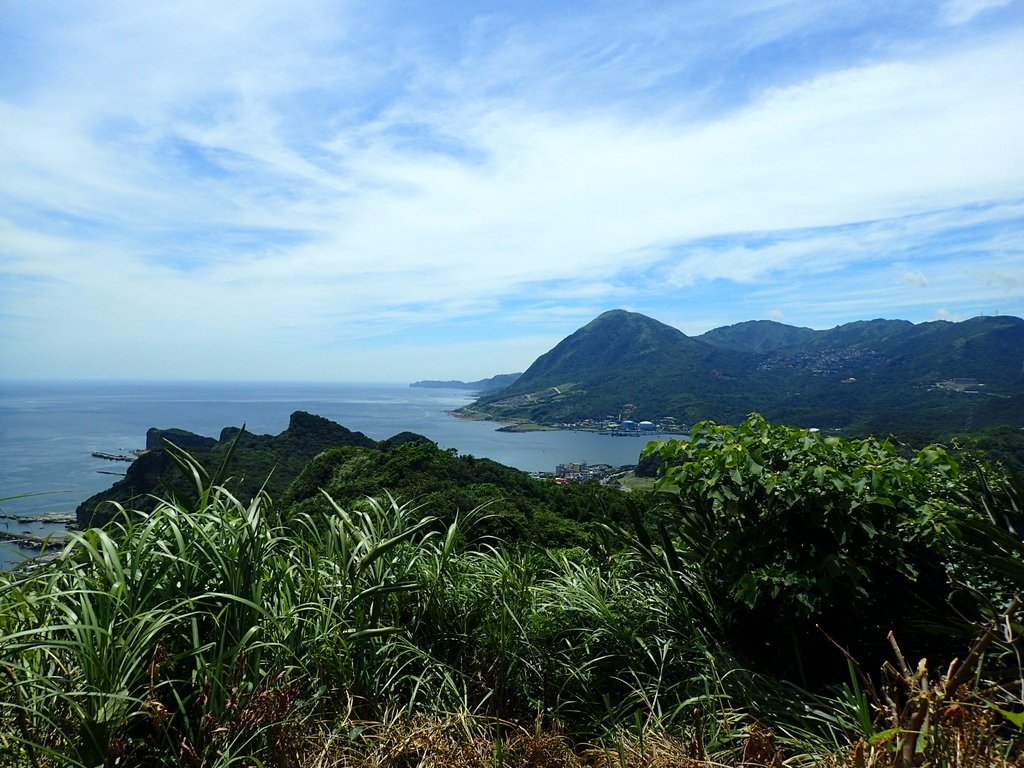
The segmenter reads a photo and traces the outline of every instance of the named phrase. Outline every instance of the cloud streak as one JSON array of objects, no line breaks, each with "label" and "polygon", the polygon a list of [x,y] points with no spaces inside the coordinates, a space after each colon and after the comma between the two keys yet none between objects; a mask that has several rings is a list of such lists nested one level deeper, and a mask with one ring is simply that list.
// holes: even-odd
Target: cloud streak
[{"label": "cloud streak", "polygon": [[[383,3],[254,3],[214,16],[199,2],[155,8],[112,2],[89,8],[42,4],[7,11],[5,25],[20,42],[0,83],[0,273],[4,274],[1,352],[14,375],[324,378],[471,378],[523,366],[539,353],[508,337],[508,323],[521,319],[523,339],[551,338],[621,303],[699,333],[699,322],[734,322],[771,313],[813,326],[833,325],[855,311],[928,320],[945,306],[983,307],[998,287],[1007,306],[1022,307],[1020,282],[962,277],[1011,274],[1021,251],[1024,144],[1014,127],[1024,123],[1024,28],[995,3],[951,4],[938,14],[917,6],[900,25],[883,4],[766,2],[732,12],[704,2],[634,8],[602,3],[572,14],[546,5],[511,17],[502,5],[430,11]],[[833,297],[840,283],[847,302],[794,302],[790,286],[809,285]],[[703,296],[682,316],[671,300],[681,291]],[[130,368],[106,330],[136,354]],[[874,279],[890,280],[888,290],[872,292]],[[410,355],[410,337],[426,352]]]}]

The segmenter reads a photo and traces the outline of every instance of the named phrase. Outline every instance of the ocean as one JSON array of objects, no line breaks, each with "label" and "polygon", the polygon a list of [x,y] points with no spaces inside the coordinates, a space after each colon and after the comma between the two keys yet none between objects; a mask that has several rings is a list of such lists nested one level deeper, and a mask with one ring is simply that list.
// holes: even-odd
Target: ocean
[{"label": "ocean", "polygon": [[[180,428],[216,438],[225,426],[242,426],[256,434],[277,434],[287,428],[290,414],[299,409],[325,417],[379,441],[406,430],[422,434],[447,449],[490,459],[527,471],[553,470],[557,464],[567,462],[609,463],[616,466],[635,463],[647,441],[639,437],[618,437],[571,431],[511,433],[496,431],[499,423],[458,420],[447,412],[473,400],[464,390],[413,388],[405,384],[306,383],[236,383],[0,382],[0,530],[39,536],[64,529],[59,524],[23,520],[51,513],[71,514],[82,500],[112,485],[129,465],[92,457],[94,451],[123,455],[144,447],[148,428]],[[0,542],[0,567],[9,567],[26,555],[16,545]]]}]

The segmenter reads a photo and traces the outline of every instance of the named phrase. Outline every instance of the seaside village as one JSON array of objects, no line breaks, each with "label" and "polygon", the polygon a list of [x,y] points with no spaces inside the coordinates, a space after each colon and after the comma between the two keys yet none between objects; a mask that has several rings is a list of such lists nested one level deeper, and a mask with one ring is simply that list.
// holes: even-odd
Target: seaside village
[{"label": "seaside village", "polygon": [[597,464],[589,465],[584,461],[583,463],[565,463],[557,465],[554,472],[544,471],[530,473],[531,478],[552,480],[558,484],[567,484],[573,482],[584,482],[595,480],[603,484],[613,484],[629,470],[607,464]]},{"label": "seaside village", "polygon": [[[670,434],[682,432],[682,428],[672,417],[666,417],[663,424],[656,424],[650,421],[617,420],[597,421],[588,419],[578,422],[553,425],[561,429],[572,429],[588,431],[599,431],[604,435],[654,438],[658,434]],[[554,471],[541,471],[529,473],[533,478],[551,480],[559,484],[593,481],[608,485],[617,485],[621,477],[633,467],[617,467],[607,464],[590,464],[583,462],[558,464]]]}]

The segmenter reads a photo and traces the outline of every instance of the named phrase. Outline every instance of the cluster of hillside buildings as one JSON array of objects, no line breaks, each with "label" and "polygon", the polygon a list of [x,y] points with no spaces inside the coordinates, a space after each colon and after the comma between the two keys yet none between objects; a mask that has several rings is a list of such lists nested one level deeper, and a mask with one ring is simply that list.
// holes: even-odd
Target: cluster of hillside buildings
[{"label": "cluster of hillside buildings", "polygon": [[600,482],[606,482],[621,474],[623,470],[608,464],[592,464],[584,463],[565,463],[557,465],[554,472],[541,471],[531,473],[532,477],[539,479],[548,479],[561,484],[573,482],[585,482],[593,480]]},{"label": "cluster of hillside buildings", "polygon": [[875,352],[848,347],[835,348],[831,347],[818,351],[771,355],[758,366],[761,371],[779,367],[808,370],[816,374],[823,375],[833,374],[848,369],[851,363],[855,362],[859,365],[880,363],[884,359]]}]

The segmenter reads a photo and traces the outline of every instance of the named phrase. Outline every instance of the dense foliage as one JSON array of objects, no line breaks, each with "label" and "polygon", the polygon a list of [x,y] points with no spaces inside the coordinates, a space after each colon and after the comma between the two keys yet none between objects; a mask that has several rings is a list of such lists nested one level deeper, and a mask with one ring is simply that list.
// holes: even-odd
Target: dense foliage
[{"label": "dense foliage", "polygon": [[977,458],[1000,464],[1016,476],[1024,476],[1024,430],[1015,426],[1001,425],[967,432],[957,431],[947,434],[945,442],[955,445],[961,450],[968,452]]},{"label": "dense foliage", "polygon": [[[382,722],[416,713],[463,712],[495,722],[561,723],[579,737],[596,737],[623,724],[653,720],[659,727],[691,718],[694,706],[707,708],[698,723],[710,733],[722,731],[721,716],[744,720],[729,698],[722,677],[732,666],[725,654],[710,654],[700,629],[675,611],[658,583],[639,578],[644,567],[628,550],[601,564],[580,550],[534,554],[464,548],[462,522],[439,528],[437,518],[402,504],[370,502],[350,511],[331,502],[332,516],[293,514],[284,526],[264,495],[242,505],[224,489],[206,487],[192,506],[163,503],[146,516],[126,515],[110,529],[79,534],[55,564],[4,576],[0,582],[0,657],[5,677],[0,685],[0,755],[5,765],[51,758],[61,765],[227,765],[250,754],[286,766],[294,755],[310,761],[303,739],[341,727],[355,739],[364,721]],[[729,727],[716,748],[736,747],[742,733]]]},{"label": "dense foliage", "polygon": [[345,447],[328,450],[312,461],[282,496],[284,505],[295,513],[324,514],[331,509],[323,494],[346,507],[376,495],[384,488],[398,498],[425,506],[446,524],[479,506],[483,511],[474,529],[477,538],[491,536],[510,545],[525,544],[546,547],[583,547],[593,550],[601,545],[601,523],[623,521],[646,510],[649,503],[646,493],[626,494],[594,482],[563,485],[533,479],[522,472],[493,461],[438,448],[435,444],[422,438],[376,449]]},{"label": "dense foliage", "polygon": [[[803,681],[827,671],[829,656],[842,665],[830,642],[838,642],[866,661],[879,661],[890,629],[903,639],[953,652],[961,640],[952,631],[950,573],[961,585],[952,592],[970,587],[1011,591],[1012,585],[981,582],[975,557],[964,548],[963,529],[986,519],[977,499],[984,481],[977,471],[964,471],[941,446],[912,452],[876,439],[852,440],[771,424],[754,415],[737,426],[697,425],[688,441],[673,440],[651,450],[663,462],[659,489],[671,492],[677,501],[661,522],[679,556],[701,574],[717,605],[724,607],[728,633],[750,658]],[[929,630],[940,632],[941,638],[923,638]]]},{"label": "dense foliage", "polygon": [[[218,483],[229,478],[233,494],[246,504],[263,491],[298,512],[321,513],[330,508],[320,492],[325,490],[342,505],[350,505],[387,490],[399,498],[429,506],[442,521],[449,522],[457,515],[486,504],[486,514],[476,528],[477,536],[495,536],[506,542],[527,542],[548,547],[599,546],[600,522],[624,520],[647,504],[644,493],[627,496],[595,482],[565,486],[535,480],[520,471],[489,460],[440,449],[432,441],[413,433],[402,433],[380,443],[318,416],[297,412],[292,415],[288,429],[276,436],[254,435],[236,428],[226,428],[210,448],[189,450],[189,454],[209,478]],[[134,510],[151,511],[162,497],[187,500],[195,495],[190,476],[179,471],[172,451],[163,448],[146,453],[131,465],[124,479],[82,503],[78,510],[79,527],[100,526],[115,515],[111,501]]]},{"label": "dense foliage", "polygon": [[[907,453],[884,441],[848,441],[769,424],[756,416],[733,428],[704,424],[689,440],[661,447],[663,504],[598,513],[585,507],[604,504],[605,489],[581,487],[582,496],[548,494],[496,464],[455,455],[409,435],[383,446],[334,448],[312,462],[276,504],[263,492],[244,502],[188,455],[171,454],[193,487],[144,511],[119,509],[108,527],[78,533],[56,561],[0,575],[0,764],[15,766],[542,766],[549,768],[633,766],[818,764],[907,768],[918,764],[1009,768],[1024,759],[1024,701],[1019,687],[1024,515],[1013,487],[992,471],[963,469],[938,447]],[[566,542],[581,536],[593,549],[553,547],[562,534],[537,512],[557,516],[560,503],[580,503]],[[862,656],[889,617],[898,622],[886,669]],[[821,621],[851,655],[811,648],[805,629]],[[971,635],[952,641],[916,632],[914,616],[940,624],[945,634],[970,620]],[[509,502],[498,514],[466,505],[494,492]],[[949,568],[961,593],[955,607],[946,602]],[[793,684],[798,658],[813,690]],[[496,541],[497,525],[510,535],[509,546]],[[384,494],[404,484],[401,501]]]}]

